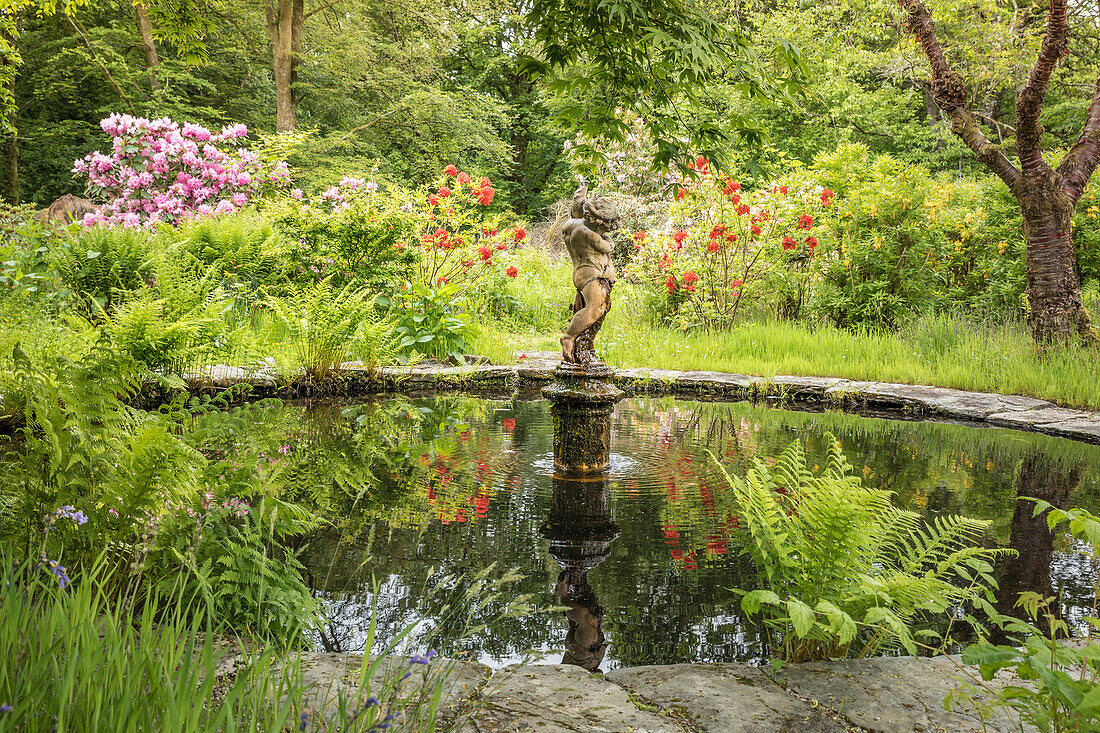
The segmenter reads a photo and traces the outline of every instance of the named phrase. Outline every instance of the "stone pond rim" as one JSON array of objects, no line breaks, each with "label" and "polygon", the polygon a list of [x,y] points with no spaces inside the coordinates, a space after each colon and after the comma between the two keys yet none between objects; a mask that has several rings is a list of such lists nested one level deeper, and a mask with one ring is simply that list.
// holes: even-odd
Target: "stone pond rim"
[{"label": "stone pond rim", "polygon": [[[716,401],[736,401],[766,398],[784,400],[794,404],[885,411],[886,416],[929,418],[979,426],[1010,428],[1100,444],[1100,412],[1060,407],[1049,401],[1025,396],[977,392],[930,386],[855,380],[833,377],[778,376],[770,378],[729,373],[636,368],[610,368],[613,384],[630,395],[668,395]],[[372,370],[358,363],[347,363],[335,372],[335,385],[325,393],[336,397],[383,393],[454,390],[499,392],[543,387],[552,380],[562,358],[558,352],[529,352],[514,365],[384,367]],[[291,397],[299,395],[289,379],[278,377],[267,368],[214,365],[181,374],[191,392],[213,391],[239,385],[250,386],[254,397]]]}]

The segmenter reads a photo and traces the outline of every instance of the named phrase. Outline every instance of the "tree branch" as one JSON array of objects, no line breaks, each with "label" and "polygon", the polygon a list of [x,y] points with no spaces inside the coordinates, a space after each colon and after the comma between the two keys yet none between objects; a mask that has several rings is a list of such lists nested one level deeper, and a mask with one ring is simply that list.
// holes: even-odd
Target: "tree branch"
[{"label": "tree branch", "polygon": [[979,126],[973,113],[968,107],[968,93],[962,78],[950,65],[937,37],[931,14],[920,0],[900,0],[900,5],[907,14],[907,27],[916,37],[930,63],[932,76],[931,88],[933,97],[940,110],[949,118],[952,131],[974,152],[978,159],[988,167],[1012,189],[1022,174],[1008,159],[1000,148],[987,138]]},{"label": "tree branch", "polygon": [[304,19],[308,19],[314,15],[327,9],[343,1],[344,0],[331,0],[331,1],[313,10],[308,13],[304,14]]},{"label": "tree branch", "polygon": [[100,58],[95,49],[82,28],[71,15],[66,14],[66,19],[81,38],[96,63],[104,73],[108,81],[122,100],[124,101],[132,113],[136,114],[133,104],[129,97],[115,79]]},{"label": "tree branch", "polygon": [[1068,31],[1068,0],[1051,0],[1046,30],[1038,57],[1026,84],[1017,99],[1017,136],[1016,141],[1017,153],[1024,170],[1039,170],[1046,166],[1042,158],[1041,141],[1043,130],[1040,120],[1040,113],[1053,71],[1062,55],[1066,52]]},{"label": "tree branch", "polygon": [[1075,204],[1080,197],[1100,160],[1100,77],[1098,77],[1093,97],[1086,116],[1086,120],[1081,135],[1063,159],[1057,171],[1061,178],[1061,189]]}]

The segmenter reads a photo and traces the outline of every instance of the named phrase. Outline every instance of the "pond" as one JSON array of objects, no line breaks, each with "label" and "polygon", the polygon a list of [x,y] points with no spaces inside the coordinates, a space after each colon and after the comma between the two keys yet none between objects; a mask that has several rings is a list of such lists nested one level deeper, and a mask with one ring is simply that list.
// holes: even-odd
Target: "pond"
[{"label": "pond", "polygon": [[[999,562],[1000,606],[1006,612],[1022,589],[1061,594],[1061,611],[1076,628],[1091,611],[1091,565],[1065,537],[1052,537],[1019,496],[1037,496],[1058,505],[1096,506],[1100,484],[1100,447],[1010,430],[862,417],[835,412],[799,412],[746,403],[709,403],[663,398],[631,398],[618,403],[612,418],[612,461],[607,478],[566,484],[554,478],[552,427],[548,402],[448,396],[419,399],[392,397],[357,405],[271,403],[246,407],[250,443],[270,461],[287,495],[317,507],[332,521],[297,546],[311,586],[332,618],[317,644],[330,651],[362,651],[373,613],[383,640],[406,626],[440,630],[439,651],[453,655],[464,652],[493,667],[513,663],[538,650],[549,663],[565,660],[591,669],[690,662],[763,662],[770,658],[761,626],[742,615],[734,588],[751,586],[754,576],[734,541],[729,491],[714,461],[737,473],[756,460],[770,462],[793,440],[802,440],[812,463],[824,456],[829,433],[835,436],[865,484],[894,491],[896,503],[929,516],[957,513],[992,521],[987,543],[1019,550],[1020,557]],[[541,612],[515,617],[497,618],[518,597]],[[455,576],[472,575],[492,565],[483,588]],[[512,568],[524,576],[499,587],[487,584]]]}]

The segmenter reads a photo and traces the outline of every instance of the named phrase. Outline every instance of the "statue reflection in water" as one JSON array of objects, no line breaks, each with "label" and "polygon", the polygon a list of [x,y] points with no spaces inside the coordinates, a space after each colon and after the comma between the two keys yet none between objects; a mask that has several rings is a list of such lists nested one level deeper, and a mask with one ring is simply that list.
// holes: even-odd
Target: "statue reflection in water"
[{"label": "statue reflection in water", "polygon": [[608,476],[604,474],[582,478],[566,478],[555,476],[550,513],[542,528],[541,534],[550,540],[550,553],[562,568],[554,590],[566,610],[564,614],[568,623],[562,663],[579,666],[589,671],[597,671],[604,660],[608,645],[602,629],[603,611],[589,582],[589,573],[609,556],[612,544],[619,534],[619,527],[611,520]]}]

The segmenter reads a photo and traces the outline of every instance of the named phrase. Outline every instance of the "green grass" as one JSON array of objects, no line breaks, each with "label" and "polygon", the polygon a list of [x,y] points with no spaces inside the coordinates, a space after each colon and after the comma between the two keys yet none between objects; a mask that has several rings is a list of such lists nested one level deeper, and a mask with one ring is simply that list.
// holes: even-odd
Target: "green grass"
[{"label": "green grass", "polygon": [[[369,660],[343,678],[313,682],[304,677],[300,655],[293,652],[278,654],[248,641],[213,634],[204,614],[181,603],[165,603],[161,614],[153,602],[134,612],[127,600],[109,594],[99,580],[102,565],[84,574],[65,589],[45,569],[31,565],[17,566],[9,552],[0,552],[4,592],[0,601],[0,731],[102,731],[136,733],[149,731],[285,733],[292,730],[366,733],[392,716],[395,730],[442,731],[461,724],[462,720],[443,721],[441,715],[443,683],[453,667],[441,660],[430,667],[415,665],[397,651],[412,626],[387,643],[386,652]],[[218,659],[239,654],[235,675],[215,676]],[[367,646],[372,644],[376,626],[372,619]],[[372,696],[381,703],[366,703]]]},{"label": "green grass", "polygon": [[[917,384],[1038,397],[1068,406],[1100,409],[1100,350],[1074,346],[1041,352],[1035,347],[1024,324],[1017,322],[988,323],[961,316],[937,315],[922,316],[898,331],[853,332],[828,325],[764,320],[741,323],[729,331],[718,333],[688,333],[655,326],[650,322],[641,289],[621,280],[612,294],[613,305],[596,345],[607,362],[615,366],[728,372],[769,377],[780,375],[838,377],[861,380]],[[559,331],[526,327],[510,321],[484,324],[475,348],[497,363],[513,363],[512,351],[557,350]],[[568,267],[563,263],[538,273],[538,278],[559,277],[568,285]],[[550,287],[542,282],[532,282],[534,293],[547,293]],[[560,327],[564,327],[569,312],[560,314]],[[516,289],[527,284],[521,278]]]}]

